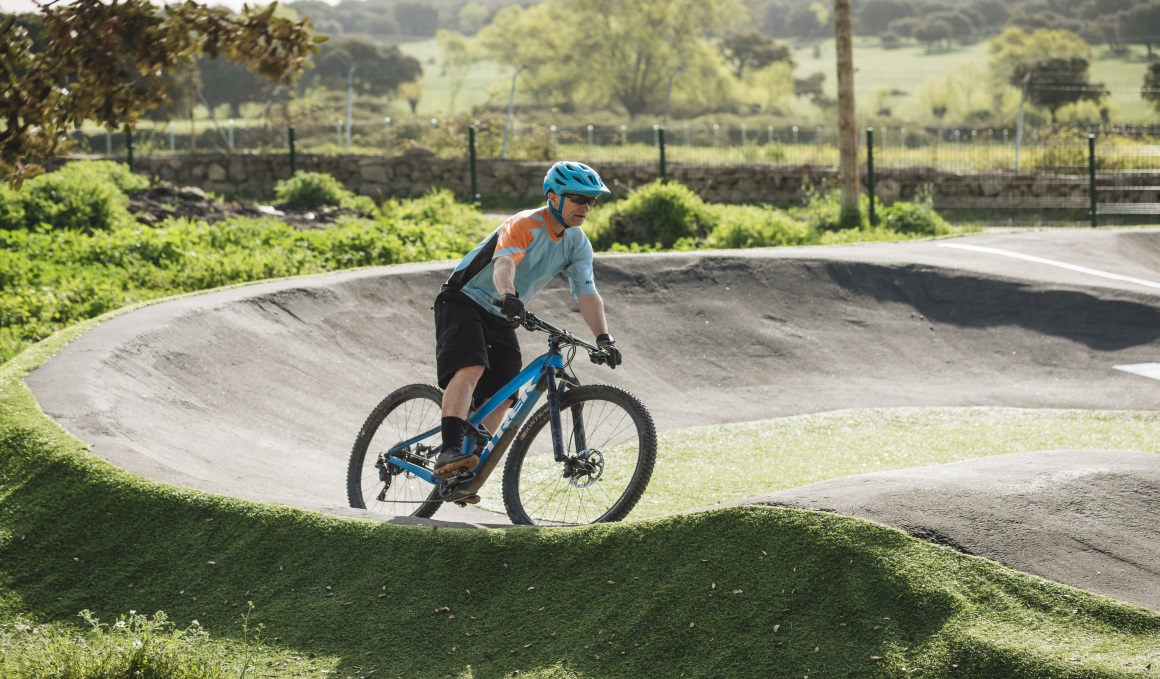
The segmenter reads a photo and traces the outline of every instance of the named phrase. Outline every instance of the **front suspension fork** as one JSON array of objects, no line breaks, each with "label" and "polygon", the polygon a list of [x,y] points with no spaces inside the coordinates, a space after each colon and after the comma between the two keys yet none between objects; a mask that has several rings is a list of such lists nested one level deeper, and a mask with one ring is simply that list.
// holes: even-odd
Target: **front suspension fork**
[{"label": "front suspension fork", "polygon": [[[554,457],[557,462],[564,463],[568,459],[565,451],[560,404],[560,394],[567,385],[578,386],[578,382],[560,373],[556,374],[549,372],[547,376],[548,384],[547,396]],[[582,406],[578,404],[572,407],[572,432],[577,452],[587,450],[584,428]],[[562,383],[557,389],[556,376],[561,377]]]}]

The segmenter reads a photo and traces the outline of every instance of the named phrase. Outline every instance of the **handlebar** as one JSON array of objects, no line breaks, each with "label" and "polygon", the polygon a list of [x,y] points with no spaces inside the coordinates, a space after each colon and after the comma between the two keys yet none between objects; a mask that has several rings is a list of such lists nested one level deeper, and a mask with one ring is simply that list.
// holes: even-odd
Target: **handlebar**
[{"label": "handlebar", "polygon": [[[520,323],[528,331],[539,331],[546,332],[555,337],[557,341],[586,349],[590,354],[603,359],[609,357],[609,352],[603,348],[580,339],[571,333],[537,317],[526,309]],[[492,303],[498,307],[502,304],[501,300],[495,298]]]},{"label": "handlebar", "polygon": [[530,331],[542,331],[558,337],[560,341],[573,345],[582,347],[591,352],[603,354],[608,354],[603,348],[589,343],[578,338],[569,332],[552,324],[540,319],[533,314],[528,312],[525,319],[521,324],[526,329]]}]

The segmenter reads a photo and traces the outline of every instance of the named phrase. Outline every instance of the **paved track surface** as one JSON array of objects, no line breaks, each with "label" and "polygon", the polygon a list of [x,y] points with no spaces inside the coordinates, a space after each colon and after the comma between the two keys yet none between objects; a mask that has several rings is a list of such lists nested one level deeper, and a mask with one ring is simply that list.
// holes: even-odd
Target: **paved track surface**
[{"label": "paved track surface", "polygon": [[[980,235],[929,242],[597,258],[596,274],[625,363],[622,369],[580,368],[582,380],[615,383],[644,397],[661,429],[862,407],[953,406],[1159,410],[1160,381],[1114,368],[1160,362],[1160,230],[1092,231],[1062,230]],[[45,411],[111,463],[160,481],[241,497],[355,516],[366,514],[345,507],[345,468],[350,446],[365,416],[383,395],[402,383],[433,380],[432,298],[451,263],[382,268],[235,288],[146,307],[96,327],[28,377],[27,382]],[[1075,451],[998,458],[837,480],[757,500],[834,510],[888,523],[1060,581],[1160,609],[1160,542],[1156,539],[1159,456],[1126,451]],[[536,313],[565,327],[584,327],[562,285],[536,299]],[[450,525],[504,525],[505,516],[446,506],[438,516]],[[526,356],[540,354],[542,337],[521,332]]]}]

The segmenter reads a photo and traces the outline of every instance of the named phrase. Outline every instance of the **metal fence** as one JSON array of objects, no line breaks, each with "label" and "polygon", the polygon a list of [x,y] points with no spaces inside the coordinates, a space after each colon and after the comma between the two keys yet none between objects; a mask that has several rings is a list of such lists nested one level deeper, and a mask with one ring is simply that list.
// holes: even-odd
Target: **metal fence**
[{"label": "metal fence", "polygon": [[[875,194],[875,203],[924,199],[952,220],[1008,224],[1116,224],[1153,222],[1160,216],[1160,130],[1146,128],[1042,129],[938,129],[901,127],[869,129],[860,139],[863,184]],[[266,124],[215,122],[194,127],[180,124],[139,129],[132,140],[131,152],[140,155],[186,154],[191,152],[348,154],[393,156],[420,145],[441,158],[534,160],[579,159],[601,168],[618,164],[654,164],[661,178],[679,167],[715,168],[745,166],[796,168],[824,179],[836,172],[838,163],[837,128],[818,125],[788,126],[674,122],[667,128],[649,124],[555,125],[493,119],[474,123],[412,117],[406,120],[356,121],[348,127],[343,121],[281,128]],[[125,133],[83,129],[75,134],[81,151],[123,157],[131,150]],[[771,200],[792,200],[801,196],[772,196]]]}]

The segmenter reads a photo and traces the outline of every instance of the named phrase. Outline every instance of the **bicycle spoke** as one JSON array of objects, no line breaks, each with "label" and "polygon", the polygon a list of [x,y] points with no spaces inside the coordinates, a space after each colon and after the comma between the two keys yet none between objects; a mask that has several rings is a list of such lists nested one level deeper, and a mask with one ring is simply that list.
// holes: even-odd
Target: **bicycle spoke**
[{"label": "bicycle spoke", "polygon": [[[353,450],[348,482],[352,505],[391,515],[431,515],[440,504],[430,502],[433,485],[397,466],[388,464],[380,470],[380,460],[393,446],[439,427],[441,417],[440,394],[436,388],[423,385],[412,385],[401,389],[385,399],[372,413],[360,434]],[[411,444],[397,454],[412,464],[426,466],[436,447],[437,440],[426,440]],[[436,434],[429,439],[439,439]]]},{"label": "bicycle spoke", "polygon": [[[519,477],[510,483],[505,473],[505,501],[519,519],[541,524],[567,525],[619,519],[635,503],[651,471],[655,437],[647,412],[629,395],[610,387],[583,387],[567,392],[561,405],[561,426],[566,463],[556,462],[545,410],[528,423],[528,435],[509,461],[509,468]],[[651,447],[641,449],[646,436]]]}]

